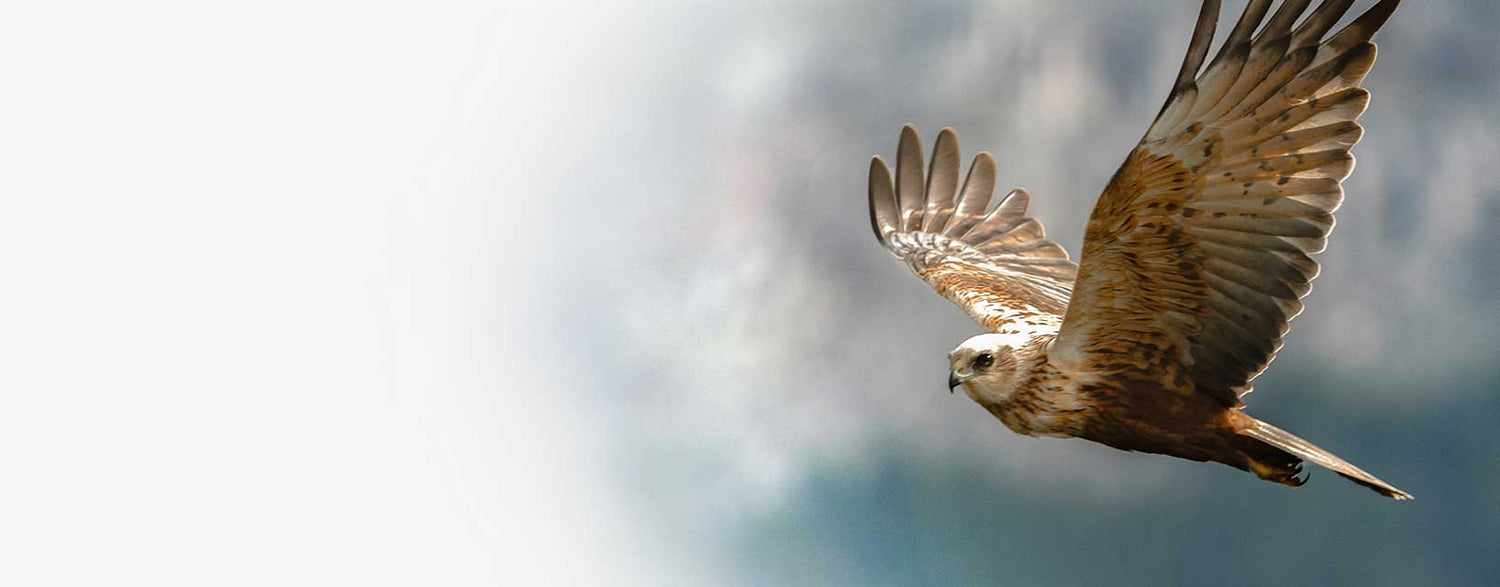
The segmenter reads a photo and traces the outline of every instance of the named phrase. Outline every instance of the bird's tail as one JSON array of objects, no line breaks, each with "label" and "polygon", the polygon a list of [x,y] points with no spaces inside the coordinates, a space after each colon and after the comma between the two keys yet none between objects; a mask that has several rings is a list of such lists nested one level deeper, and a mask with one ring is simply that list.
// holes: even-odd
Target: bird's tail
[{"label": "bird's tail", "polygon": [[1307,461],[1329,469],[1352,481],[1393,499],[1402,500],[1413,499],[1412,495],[1401,490],[1301,438],[1267,423],[1241,413],[1237,421],[1240,434],[1260,441]]}]

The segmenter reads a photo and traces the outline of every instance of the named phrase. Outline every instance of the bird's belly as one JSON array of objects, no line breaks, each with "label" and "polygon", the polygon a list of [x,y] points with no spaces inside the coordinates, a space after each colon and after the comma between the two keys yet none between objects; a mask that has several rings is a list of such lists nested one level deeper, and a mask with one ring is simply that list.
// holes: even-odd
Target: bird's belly
[{"label": "bird's belly", "polygon": [[1162,454],[1195,460],[1217,460],[1213,455],[1232,448],[1229,444],[1236,435],[1228,420],[1229,410],[1206,395],[1174,393],[1144,382],[1132,382],[1127,380],[1113,385],[1085,386],[1081,391],[1092,399],[1096,408],[1078,436],[1123,450]]}]

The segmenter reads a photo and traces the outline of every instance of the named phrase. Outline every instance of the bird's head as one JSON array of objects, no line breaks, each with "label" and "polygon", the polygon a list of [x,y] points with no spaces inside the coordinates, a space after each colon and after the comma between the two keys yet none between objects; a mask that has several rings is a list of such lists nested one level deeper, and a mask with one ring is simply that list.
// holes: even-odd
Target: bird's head
[{"label": "bird's head", "polygon": [[950,366],[949,383],[950,391],[962,385],[970,397],[979,403],[998,403],[1006,398],[1014,386],[1014,381],[1019,369],[1017,350],[1026,344],[1026,336],[1015,334],[985,334],[971,337],[949,353]]}]

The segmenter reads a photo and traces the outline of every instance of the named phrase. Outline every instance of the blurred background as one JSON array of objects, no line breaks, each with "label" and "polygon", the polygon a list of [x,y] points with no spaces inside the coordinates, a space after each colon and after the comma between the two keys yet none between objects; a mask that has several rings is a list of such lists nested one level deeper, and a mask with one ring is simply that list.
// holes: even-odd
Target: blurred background
[{"label": "blurred background", "polygon": [[[0,25],[1,256],[6,276],[0,381],[0,543],[4,584],[668,584],[709,585],[1361,583],[1479,585],[1500,577],[1500,231],[1500,103],[1500,5],[1482,0],[1407,2],[1381,33],[1359,161],[1308,308],[1248,403],[1251,412],[1320,444],[1418,496],[1394,504],[1320,469],[1295,492],[1226,467],[1120,452],[1080,441],[1020,438],[945,384],[946,352],[977,327],[885,254],[868,230],[864,183],[869,155],[893,156],[900,125],[915,122],[929,143],[943,125],[958,129],[966,157],[987,149],[999,159],[1000,189],[1027,187],[1050,234],[1076,257],[1092,201],[1159,108],[1184,52],[1198,3],[992,0],[921,5],[899,2],[408,3],[272,2],[251,5],[52,3],[15,7]],[[1229,0],[1221,18],[1221,39],[1243,6]]]}]

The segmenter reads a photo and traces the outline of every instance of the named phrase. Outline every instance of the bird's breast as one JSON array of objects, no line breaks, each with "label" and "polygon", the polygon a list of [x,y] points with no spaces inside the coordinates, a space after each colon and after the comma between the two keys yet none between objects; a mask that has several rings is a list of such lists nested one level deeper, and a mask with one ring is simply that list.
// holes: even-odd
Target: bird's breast
[{"label": "bird's breast", "polygon": [[1081,435],[1089,418],[1098,412],[1088,396],[1081,393],[1078,382],[1057,369],[1043,362],[1036,368],[1015,393],[1002,403],[988,406],[991,412],[1009,428],[1018,433],[1031,436],[1071,437]]}]

